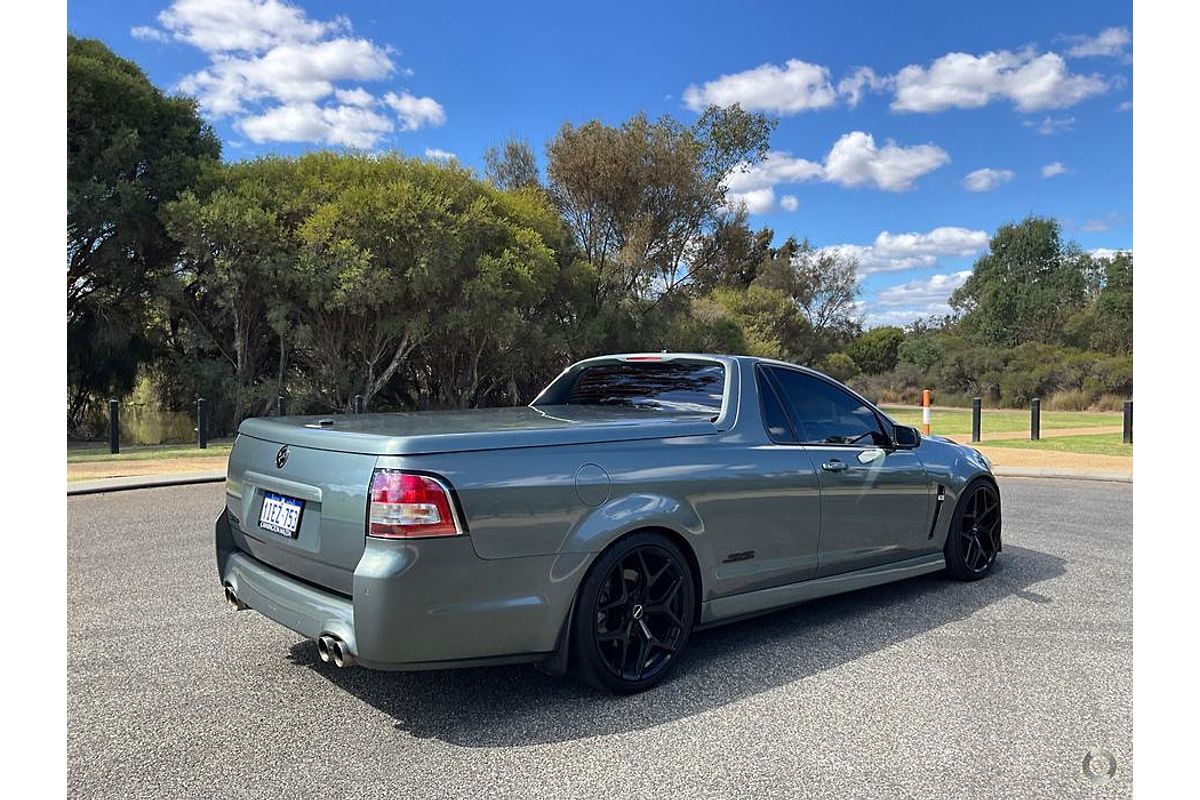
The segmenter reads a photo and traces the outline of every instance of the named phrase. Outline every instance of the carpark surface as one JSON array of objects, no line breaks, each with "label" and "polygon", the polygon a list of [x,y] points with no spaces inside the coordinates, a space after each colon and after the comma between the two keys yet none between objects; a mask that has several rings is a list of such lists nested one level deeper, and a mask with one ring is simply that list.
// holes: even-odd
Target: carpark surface
[{"label": "carpark surface", "polygon": [[[252,612],[234,613],[225,606],[215,572],[211,526],[223,502],[223,484],[140,490],[69,498],[68,584],[69,792],[76,797],[729,797],[1123,797],[1131,792],[1132,486],[1105,482],[1003,479],[1005,549],[993,575],[978,584],[958,584],[936,575],[831,598],[696,635],[672,680],[647,694],[623,698],[607,696],[527,666],[420,673],[381,673],[322,664],[314,644]],[[1088,749],[1107,749],[1118,762],[1114,778],[1094,784],[1079,774]]]}]

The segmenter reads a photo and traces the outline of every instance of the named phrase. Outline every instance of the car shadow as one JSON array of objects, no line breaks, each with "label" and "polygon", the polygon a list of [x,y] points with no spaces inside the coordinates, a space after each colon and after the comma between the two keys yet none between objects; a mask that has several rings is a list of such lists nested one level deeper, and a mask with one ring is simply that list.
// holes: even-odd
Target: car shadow
[{"label": "car shadow", "polygon": [[1028,588],[1064,574],[1065,560],[1039,551],[1008,545],[990,577],[974,583],[958,583],[939,573],[810,602],[753,619],[695,634],[673,677],[653,690],[633,697],[617,697],[595,691],[565,676],[548,676],[527,665],[423,672],[381,672],[358,668],[340,670],[319,660],[314,642],[306,640],[291,647],[290,658],[295,664],[314,670],[338,686],[394,718],[396,727],[420,738],[433,738],[469,748],[540,744],[641,729],[688,717],[822,672],[968,616],[989,605],[1012,596],[1036,604],[1052,603],[1054,598]]}]

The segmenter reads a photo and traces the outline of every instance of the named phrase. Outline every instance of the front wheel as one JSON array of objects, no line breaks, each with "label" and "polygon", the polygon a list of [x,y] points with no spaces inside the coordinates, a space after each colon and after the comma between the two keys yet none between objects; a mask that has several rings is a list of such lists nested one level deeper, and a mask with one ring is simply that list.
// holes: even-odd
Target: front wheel
[{"label": "front wheel", "polygon": [[971,581],[980,579],[989,573],[1001,548],[1001,505],[999,493],[994,485],[987,480],[979,479],[968,485],[958,501],[948,534],[944,552],[948,573],[957,580]]},{"label": "front wheel", "polygon": [[571,653],[574,674],[588,684],[617,693],[627,694],[643,691],[664,680],[686,647],[697,613],[693,577],[684,555],[670,539],[659,533],[648,531],[629,535],[601,555],[584,580],[576,604]]}]

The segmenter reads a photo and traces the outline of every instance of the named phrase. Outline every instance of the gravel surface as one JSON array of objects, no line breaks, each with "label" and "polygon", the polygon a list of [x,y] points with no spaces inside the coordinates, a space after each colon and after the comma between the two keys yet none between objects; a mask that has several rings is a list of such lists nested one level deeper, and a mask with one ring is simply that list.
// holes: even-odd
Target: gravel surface
[{"label": "gravel surface", "polygon": [[[932,575],[821,601],[695,636],[673,679],[650,693],[630,698],[612,698],[524,666],[425,673],[380,673],[321,664],[314,645],[252,612],[234,613],[223,602],[215,573],[211,527],[222,502],[222,484],[74,497],[69,500],[69,792],[78,797],[664,797],[877,797],[902,796],[1046,798],[1128,796],[1131,788],[1131,485],[1088,482],[1003,479],[1006,547],[994,574],[980,583],[960,584]],[[1084,781],[1079,772],[1088,749],[1106,749],[1117,759],[1117,776],[1102,785]]]}]

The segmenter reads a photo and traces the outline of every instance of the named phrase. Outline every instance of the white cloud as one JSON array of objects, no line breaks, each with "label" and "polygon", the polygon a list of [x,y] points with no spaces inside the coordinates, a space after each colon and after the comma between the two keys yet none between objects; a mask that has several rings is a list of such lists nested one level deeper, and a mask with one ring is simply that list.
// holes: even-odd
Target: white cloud
[{"label": "white cloud", "polygon": [[971,276],[972,270],[967,269],[947,274],[937,274],[886,288],[876,294],[875,302],[881,305],[891,307],[926,307],[932,304],[945,304],[951,294]]},{"label": "white cloud", "polygon": [[1132,42],[1131,32],[1125,27],[1111,27],[1102,31],[1094,37],[1084,36],[1063,37],[1074,45],[1067,50],[1067,55],[1074,58],[1100,56],[1113,57],[1122,57],[1126,55],[1127,48]]},{"label": "white cloud", "polygon": [[769,187],[765,187],[739,192],[729,191],[726,197],[726,207],[731,209],[739,206],[744,207],[748,213],[765,213],[771,211],[775,204],[775,197],[773,189]]},{"label": "white cloud", "polygon": [[368,107],[374,104],[375,100],[374,96],[363,88],[360,87],[352,89],[346,90],[339,89],[335,91],[335,96],[338,102],[345,105]]},{"label": "white cloud", "polygon": [[236,51],[258,53],[285,42],[313,42],[328,34],[349,29],[349,23],[343,16],[329,22],[310,20],[303,9],[277,0],[176,0],[158,16],[159,22],[173,34],[174,38],[211,53]]},{"label": "white cloud", "polygon": [[751,213],[761,213],[774,207],[775,197],[771,186],[817,180],[849,187],[870,186],[886,191],[904,191],[910,189],[917,178],[949,162],[949,155],[939,147],[929,144],[904,147],[889,141],[879,148],[870,134],[857,131],[840,136],[821,163],[795,157],[784,151],[771,151],[761,162],[736,169],[726,180],[728,208],[743,202]]},{"label": "white cloud", "polygon": [[1005,169],[982,168],[969,173],[964,177],[963,184],[971,192],[985,192],[993,190],[999,186],[1012,180],[1016,176],[1013,171]]},{"label": "white cloud", "polygon": [[133,38],[144,41],[165,42],[171,40],[166,32],[152,26],[139,25],[131,28],[130,34]]},{"label": "white cloud", "polygon": [[[339,84],[381,81],[396,75],[395,50],[366,38],[351,36],[351,22],[341,15],[325,21],[310,18],[304,9],[282,0],[176,0],[157,17],[163,30],[141,26],[133,34],[142,37],[167,36],[201,49],[209,58],[209,65],[182,78],[178,90],[196,97],[206,113],[214,117],[234,116],[234,127],[254,141],[310,142],[371,148],[394,129],[409,130],[446,121],[444,108],[432,98],[388,91],[380,102],[368,88]],[[400,74],[412,75],[406,67]]]},{"label": "white cloud", "polygon": [[1126,100],[1119,104],[1116,110],[1120,112],[1133,111],[1133,100]]},{"label": "white cloud", "polygon": [[888,324],[899,325],[908,324],[919,317],[942,316],[952,312],[948,302],[949,296],[971,276],[971,269],[952,273],[935,275],[882,289],[871,299],[860,305],[865,312],[865,325],[871,327]]},{"label": "white cloud", "polygon": [[985,231],[956,227],[942,226],[925,233],[913,233],[893,234],[887,231],[882,231],[871,245],[842,244],[823,247],[822,251],[855,258],[859,261],[859,271],[863,274],[909,269],[919,267],[935,266],[941,257],[954,257],[963,258],[972,256],[988,246],[989,236]]},{"label": "white cloud", "polygon": [[877,75],[874,70],[869,67],[858,67],[855,71],[841,80],[837,86],[838,94],[844,97],[847,104],[852,108],[858,105],[866,91],[879,91],[890,85],[891,81],[888,77]]},{"label": "white cloud", "polygon": [[454,160],[458,159],[455,153],[437,148],[425,148],[424,153],[425,157],[429,159],[443,161]]},{"label": "white cloud", "polygon": [[1056,161],[1045,165],[1041,169],[1041,174],[1043,178],[1048,178],[1063,174],[1068,172],[1068,168],[1061,162]]},{"label": "white cloud", "polygon": [[686,106],[694,111],[701,111],[709,105],[727,106],[737,103],[749,111],[764,111],[781,114],[794,114],[804,111],[831,107],[837,103],[837,92],[831,84],[829,68],[790,58],[784,66],[765,64],[742,72],[723,75],[700,86],[691,84],[683,91],[683,100]]},{"label": "white cloud", "polygon": [[273,107],[260,114],[242,117],[235,124],[236,128],[257,144],[268,141],[289,142],[307,142],[363,148],[372,148],[379,139],[394,128],[390,119],[370,109],[352,105],[319,106],[314,103],[297,103]]},{"label": "white cloud", "polygon": [[404,90],[398,95],[393,92],[387,93],[383,98],[384,102],[395,110],[401,121],[401,130],[416,130],[425,126],[437,127],[445,123],[446,117],[443,106],[430,97],[416,97]]},{"label": "white cloud", "polygon": [[1018,52],[1004,51],[989,52],[979,56],[958,52],[949,53],[937,59],[929,66],[909,65],[894,76],[895,96],[890,108],[897,111],[935,112],[950,108],[978,108],[996,100],[1007,99],[1023,112],[1066,107],[1108,90],[1108,84],[1098,75],[1071,74],[1061,56],[1052,52],[1039,55],[1029,48]]},{"label": "white cloud", "polygon": [[1069,117],[1065,116],[1061,117],[1046,116],[1041,121],[1029,120],[1022,121],[1022,126],[1035,129],[1037,132],[1043,135],[1053,135],[1066,132],[1073,130],[1076,119],[1073,116]]},{"label": "white cloud", "polygon": [[1122,253],[1128,254],[1132,254],[1132,250],[1127,248],[1125,249],[1095,248],[1086,252],[1094,258],[1100,260],[1109,260]]},{"label": "white cloud", "polygon": [[888,140],[882,148],[878,147],[870,134],[857,131],[842,136],[835,144],[825,159],[824,179],[845,186],[859,186],[871,184],[884,191],[903,191],[911,188],[915,179],[949,162],[949,155],[941,148],[931,144],[901,147]]},{"label": "white cloud", "polygon": [[785,194],[780,200],[780,206],[784,211],[793,212],[797,210],[799,206],[799,201],[797,197],[790,194]]},{"label": "white cloud", "polygon": [[821,164],[803,159],[793,157],[788,153],[780,151],[772,151],[761,161],[751,166],[743,166],[740,170],[736,170],[726,179],[726,185],[730,192],[742,193],[782,183],[795,183],[821,178],[824,170]]},{"label": "white cloud", "polygon": [[216,116],[241,113],[247,104],[267,99],[274,99],[287,103],[311,102],[333,95],[338,80],[370,81],[386,78],[394,67],[384,49],[367,40],[342,38],[321,42],[300,42],[280,44],[260,56],[244,57],[222,55],[215,58],[210,67],[185,77],[179,85],[182,90],[197,97],[204,108]]}]

